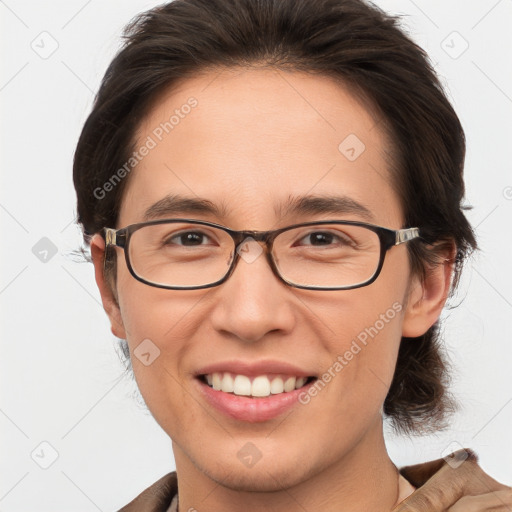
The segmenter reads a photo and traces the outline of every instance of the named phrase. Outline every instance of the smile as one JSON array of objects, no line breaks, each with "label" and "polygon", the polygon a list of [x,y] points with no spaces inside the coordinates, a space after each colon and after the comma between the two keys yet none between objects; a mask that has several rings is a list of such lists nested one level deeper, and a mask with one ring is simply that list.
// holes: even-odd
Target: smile
[{"label": "smile", "polygon": [[302,377],[290,375],[278,374],[266,374],[253,377],[240,374],[234,374],[230,372],[215,372],[210,374],[202,375],[200,378],[215,390],[240,396],[247,396],[257,398],[286,393],[299,389],[312,381],[316,377]]}]

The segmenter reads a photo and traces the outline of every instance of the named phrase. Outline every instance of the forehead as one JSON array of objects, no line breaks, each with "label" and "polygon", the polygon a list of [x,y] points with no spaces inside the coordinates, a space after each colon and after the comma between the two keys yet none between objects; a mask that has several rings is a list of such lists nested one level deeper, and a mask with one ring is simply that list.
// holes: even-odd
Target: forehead
[{"label": "forehead", "polygon": [[396,224],[401,215],[401,209],[391,184],[388,140],[373,112],[335,80],[324,76],[270,69],[237,68],[209,71],[177,83],[155,100],[137,131],[135,148],[148,148],[131,171],[121,207],[119,225],[140,222],[158,201],[162,204],[167,196],[210,201],[214,206],[213,211],[196,211],[197,216],[214,218],[232,225],[240,221],[246,229],[264,229],[298,212],[289,205],[299,198],[308,196],[323,197],[331,196],[342,197],[346,205],[350,202],[359,204],[384,225]]}]

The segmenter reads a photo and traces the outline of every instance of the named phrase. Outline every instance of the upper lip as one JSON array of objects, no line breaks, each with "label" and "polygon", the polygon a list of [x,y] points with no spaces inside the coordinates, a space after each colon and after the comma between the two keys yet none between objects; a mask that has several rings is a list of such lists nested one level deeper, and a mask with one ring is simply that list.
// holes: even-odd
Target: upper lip
[{"label": "upper lip", "polygon": [[275,360],[246,361],[240,360],[229,360],[222,362],[212,363],[201,368],[196,372],[196,376],[215,373],[216,372],[229,372],[234,374],[243,375],[254,377],[267,374],[282,374],[300,377],[307,377],[314,376],[314,373],[302,370],[298,367],[286,362]]}]

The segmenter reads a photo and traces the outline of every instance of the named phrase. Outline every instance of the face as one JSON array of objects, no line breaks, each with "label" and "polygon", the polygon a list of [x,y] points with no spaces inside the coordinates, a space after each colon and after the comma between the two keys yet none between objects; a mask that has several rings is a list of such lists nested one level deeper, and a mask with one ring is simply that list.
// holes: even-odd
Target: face
[{"label": "face", "polygon": [[[263,254],[250,262],[240,259],[234,273],[221,286],[198,290],[164,290],[136,281],[128,272],[122,249],[116,248],[118,255],[117,291],[119,299],[118,321],[113,322],[113,333],[128,340],[137,384],[153,416],[172,440],[178,470],[196,472],[233,489],[270,490],[304,481],[339,463],[372,458],[382,443],[382,406],[392,379],[401,337],[408,325],[412,290],[417,290],[404,243],[389,250],[379,278],[371,285],[354,290],[316,291],[288,287],[275,276]],[[219,215],[198,211],[160,212],[159,218],[185,217],[215,222],[236,230],[268,230],[313,220],[358,220],[394,229],[403,228],[403,211],[392,185],[387,154],[389,143],[373,115],[344,88],[329,78],[265,69],[231,69],[189,78],[160,98],[139,128],[137,148],[151,137],[157,143],[132,171],[121,207],[118,228],[142,221],[146,210],[168,194],[205,199],[220,207]],[[264,405],[271,399],[235,397],[209,388],[199,375],[221,369],[248,376],[283,374],[283,381],[294,375],[317,378],[293,394],[291,404],[280,395],[271,395],[280,405]],[[289,215],[278,209],[292,198],[311,196],[342,196],[365,206],[367,213],[356,210]],[[145,364],[132,352],[145,340],[151,340],[151,358],[160,353],[150,364]],[[179,121],[158,140],[154,131],[178,109]],[[194,108],[182,108],[192,96],[198,101]],[[424,331],[434,320],[424,319]]]}]

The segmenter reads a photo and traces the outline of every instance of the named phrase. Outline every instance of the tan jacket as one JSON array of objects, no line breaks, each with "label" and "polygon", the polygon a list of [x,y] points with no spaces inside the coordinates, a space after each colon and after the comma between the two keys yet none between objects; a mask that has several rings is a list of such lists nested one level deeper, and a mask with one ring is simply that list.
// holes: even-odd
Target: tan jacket
[{"label": "tan jacket", "polygon": [[[478,459],[474,452],[465,448],[454,453],[448,457],[416,465],[403,467],[399,469],[400,474],[417,489],[408,498],[400,503],[392,512],[410,511],[419,512],[443,512],[455,503],[465,496],[474,496],[509,488],[500,484],[484,473],[478,464]],[[170,472],[154,483],[118,512],[168,512],[170,505],[178,491],[176,472]],[[484,512],[492,509],[485,507],[477,510]]]}]

